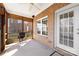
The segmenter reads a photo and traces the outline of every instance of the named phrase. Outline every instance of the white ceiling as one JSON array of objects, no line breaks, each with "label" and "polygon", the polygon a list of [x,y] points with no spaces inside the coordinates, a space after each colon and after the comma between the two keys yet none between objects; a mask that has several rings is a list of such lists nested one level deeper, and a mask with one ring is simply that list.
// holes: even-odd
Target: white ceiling
[{"label": "white ceiling", "polygon": [[7,12],[18,15],[32,18],[32,15],[37,15],[38,14],[47,8],[54,3],[32,3],[35,5],[31,5],[31,3],[4,3],[5,9],[6,7]]}]

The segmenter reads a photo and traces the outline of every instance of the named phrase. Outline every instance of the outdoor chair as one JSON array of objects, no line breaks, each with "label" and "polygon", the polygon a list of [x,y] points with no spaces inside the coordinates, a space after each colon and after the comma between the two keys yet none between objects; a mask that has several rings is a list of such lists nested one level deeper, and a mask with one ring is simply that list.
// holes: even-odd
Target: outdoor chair
[{"label": "outdoor chair", "polygon": [[21,42],[22,42],[25,36],[25,32],[20,32],[18,38],[20,43]]}]

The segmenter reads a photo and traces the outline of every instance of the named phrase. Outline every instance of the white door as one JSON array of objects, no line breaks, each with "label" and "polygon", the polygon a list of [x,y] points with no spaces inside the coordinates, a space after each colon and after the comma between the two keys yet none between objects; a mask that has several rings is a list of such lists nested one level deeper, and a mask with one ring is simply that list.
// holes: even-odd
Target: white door
[{"label": "white door", "polygon": [[[75,6],[75,7],[70,8],[60,11],[56,13],[56,30],[55,28],[56,32],[55,30],[56,36],[56,47],[58,47],[70,52],[75,54],[78,55],[79,55],[79,6]],[[65,8],[65,7],[64,6],[64,8]]]}]

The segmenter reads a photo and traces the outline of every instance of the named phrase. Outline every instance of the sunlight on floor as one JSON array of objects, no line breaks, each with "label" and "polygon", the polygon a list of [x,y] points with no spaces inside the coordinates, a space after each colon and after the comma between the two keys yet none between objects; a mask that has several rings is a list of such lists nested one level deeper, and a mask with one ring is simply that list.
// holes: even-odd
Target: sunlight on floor
[{"label": "sunlight on floor", "polygon": [[29,39],[21,42],[15,43],[14,43],[6,45],[6,49],[10,48],[11,46],[19,44],[19,45],[23,46],[27,43],[31,41],[33,39]]},{"label": "sunlight on floor", "polygon": [[12,55],[17,51],[19,50],[17,49],[15,49],[5,54],[4,55],[4,56],[8,56]]}]

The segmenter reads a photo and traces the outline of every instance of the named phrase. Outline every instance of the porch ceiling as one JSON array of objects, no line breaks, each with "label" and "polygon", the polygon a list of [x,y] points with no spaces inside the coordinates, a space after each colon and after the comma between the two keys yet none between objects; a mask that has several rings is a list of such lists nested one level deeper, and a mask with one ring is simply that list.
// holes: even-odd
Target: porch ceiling
[{"label": "porch ceiling", "polygon": [[7,11],[7,12],[18,15],[26,17],[28,17],[32,18],[32,15],[37,15],[38,14],[47,8],[54,3],[4,3],[5,8]]}]

